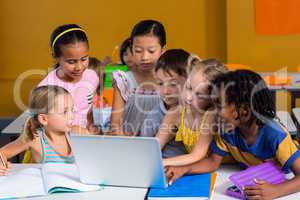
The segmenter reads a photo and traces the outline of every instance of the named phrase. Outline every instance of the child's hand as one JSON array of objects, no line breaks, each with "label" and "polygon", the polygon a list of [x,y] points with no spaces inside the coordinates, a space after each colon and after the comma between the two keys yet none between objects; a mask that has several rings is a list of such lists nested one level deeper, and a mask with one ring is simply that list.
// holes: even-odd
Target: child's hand
[{"label": "child's hand", "polygon": [[87,128],[90,133],[90,134],[95,135],[101,134],[101,130],[93,125],[94,124],[89,124],[87,127]]},{"label": "child's hand", "polygon": [[188,172],[188,170],[186,166],[169,166],[165,167],[165,174],[168,180],[168,184],[171,185],[176,181],[174,180],[176,180]]},{"label": "child's hand", "polygon": [[131,132],[127,132],[123,133],[126,134],[124,135],[130,137],[131,136],[135,136],[134,132],[133,132],[129,131]]},{"label": "child's hand", "polygon": [[277,192],[275,187],[274,186],[274,185],[267,183],[267,182],[255,179],[254,180],[256,184],[255,186],[246,186],[243,190],[248,200],[271,200],[276,197],[277,197],[276,192]]},{"label": "child's hand", "polygon": [[102,134],[105,135],[112,136],[116,136],[117,135],[113,130],[110,130],[106,131]]},{"label": "child's hand", "polygon": [[11,166],[10,162],[8,162],[6,157],[2,154],[0,153],[1,158],[0,167],[0,176],[4,176],[7,175],[8,172],[11,167]]}]

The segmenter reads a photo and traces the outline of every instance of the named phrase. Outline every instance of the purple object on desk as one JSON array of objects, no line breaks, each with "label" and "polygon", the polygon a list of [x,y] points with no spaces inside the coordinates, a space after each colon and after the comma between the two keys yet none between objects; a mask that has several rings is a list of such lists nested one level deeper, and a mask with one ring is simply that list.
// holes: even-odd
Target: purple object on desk
[{"label": "purple object on desk", "polygon": [[278,184],[283,182],[286,180],[285,175],[273,162],[267,162],[262,164],[255,166],[250,167],[243,171],[239,172],[236,173],[230,176],[229,178],[235,186],[230,187],[226,190],[226,194],[233,197],[241,199],[246,199],[243,193],[241,192],[243,187],[256,185],[256,184],[253,179],[257,179],[262,180],[271,184]]}]

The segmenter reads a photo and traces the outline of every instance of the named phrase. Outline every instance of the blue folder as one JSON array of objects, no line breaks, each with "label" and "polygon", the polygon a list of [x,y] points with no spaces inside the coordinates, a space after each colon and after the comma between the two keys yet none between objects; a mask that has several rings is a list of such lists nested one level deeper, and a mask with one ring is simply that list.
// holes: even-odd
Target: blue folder
[{"label": "blue folder", "polygon": [[172,185],[167,188],[150,188],[148,195],[148,199],[175,197],[181,198],[186,197],[199,197],[202,199],[209,199],[210,189],[211,173],[207,173],[205,174],[201,174],[187,175],[182,177],[175,181]]}]

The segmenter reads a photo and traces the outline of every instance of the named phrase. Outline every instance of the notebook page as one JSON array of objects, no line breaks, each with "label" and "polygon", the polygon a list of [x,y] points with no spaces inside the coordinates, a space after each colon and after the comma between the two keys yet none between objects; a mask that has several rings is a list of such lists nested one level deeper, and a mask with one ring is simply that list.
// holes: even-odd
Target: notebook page
[{"label": "notebook page", "polygon": [[13,172],[8,172],[10,173],[6,176],[1,176],[0,179],[0,199],[7,198],[16,198],[25,197],[38,196],[42,196],[46,194],[44,189],[43,182],[41,175],[41,170],[38,168],[27,168],[22,170]]},{"label": "notebook page", "polygon": [[63,192],[75,192],[94,191],[102,189],[103,187],[99,185],[89,185],[81,183],[79,177],[79,173],[76,165],[74,164],[52,163],[47,163],[42,166],[42,172],[44,179],[45,188],[48,193]]}]

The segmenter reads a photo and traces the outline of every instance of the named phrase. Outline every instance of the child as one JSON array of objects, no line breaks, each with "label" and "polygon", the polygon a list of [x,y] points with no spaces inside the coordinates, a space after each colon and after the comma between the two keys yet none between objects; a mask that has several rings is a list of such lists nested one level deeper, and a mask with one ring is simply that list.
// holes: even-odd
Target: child
[{"label": "child", "polygon": [[131,49],[131,43],[130,38],[127,38],[122,44],[120,48],[120,56],[121,64],[127,66],[129,71],[133,71],[135,66],[134,59]]},{"label": "child", "polygon": [[[74,158],[72,154],[67,134],[72,129],[73,111],[73,102],[72,97],[67,90],[58,86],[41,86],[34,89],[31,95],[29,109],[31,116],[25,123],[23,132],[18,139],[8,144],[0,149],[0,153],[5,159],[5,161],[26,150],[30,152],[33,163],[42,163],[55,162],[72,163],[74,162]],[[0,164],[0,175],[5,175],[7,172],[7,167]]]},{"label": "child", "polygon": [[145,20],[136,24],[131,34],[131,46],[135,62],[137,66],[135,70],[127,73],[119,71],[113,73],[114,85],[113,83],[114,90],[114,94],[111,119],[111,130],[113,134],[122,135],[140,135],[140,128],[148,112],[152,110],[154,106],[158,105],[161,101],[160,97],[155,90],[155,80],[153,74],[153,70],[157,61],[164,50],[166,43],[166,35],[164,27],[160,22],[152,20]]},{"label": "child", "polygon": [[217,129],[216,114],[213,112],[214,106],[209,94],[209,89],[211,86],[211,82],[219,75],[228,71],[226,69],[222,64],[217,61],[211,62],[208,60],[200,62],[199,58],[192,56],[189,59],[188,69],[190,73],[186,82],[183,94],[183,105],[180,112],[176,113],[171,116],[172,120],[169,121],[169,127],[173,126],[177,128],[169,131],[160,130],[157,136],[159,138],[162,148],[165,146],[166,142],[175,137],[175,141],[182,141],[188,153],[188,154],[178,156],[170,158],[164,159],[164,166],[175,166],[191,164],[202,159],[206,156],[214,133]]},{"label": "child", "polygon": [[[100,81],[97,89],[93,99],[93,105],[96,107],[106,107],[108,106],[108,102],[106,98],[105,100],[105,97],[101,97],[102,91],[103,91],[104,83],[104,72],[103,74],[104,68],[103,63],[95,57],[89,57],[89,64],[88,68],[92,69],[98,74],[99,78]],[[102,68],[103,66],[103,70]]]},{"label": "child", "polygon": [[96,92],[93,98],[93,107],[95,107],[89,110],[89,111],[87,114],[87,119],[88,123],[87,124],[87,128],[90,132],[97,133],[101,133],[102,131],[99,127],[95,126],[94,114],[94,108],[101,108],[107,107],[109,106],[108,103],[107,99],[103,96],[104,80],[104,73],[103,73],[105,66],[102,65],[106,63],[103,63],[95,57],[89,57],[89,64],[88,68],[93,70],[97,73],[99,80],[99,84],[96,90]]},{"label": "child", "polygon": [[95,57],[91,57],[90,55],[89,59],[89,63],[88,68],[94,70],[98,75],[101,71],[100,70],[101,65],[102,67],[102,62],[98,59]]},{"label": "child", "polygon": [[92,70],[87,68],[89,64],[89,57],[88,53],[89,47],[87,36],[85,31],[77,25],[73,24],[68,24],[60,26],[54,30],[51,36],[50,43],[53,57],[57,62],[55,69],[49,72],[46,78],[45,78],[40,82],[39,86],[46,85],[57,85],[62,87],[69,91],[73,98],[74,102],[74,114],[73,129],[75,132],[88,133],[87,129],[87,113],[91,108],[93,96],[99,83],[99,79],[96,73]]},{"label": "child", "polygon": [[289,133],[283,126],[274,120],[276,116],[276,109],[271,94],[264,81],[257,73],[247,70],[239,70],[221,75],[213,82],[215,87],[212,94],[216,97],[214,101],[218,109],[219,115],[225,124],[225,129],[231,127],[231,130],[228,130],[220,135],[216,135],[214,140],[211,145],[212,153],[209,157],[198,162],[190,165],[178,167],[171,167],[166,169],[166,173],[171,182],[186,173],[202,173],[214,171],[219,167],[222,159],[227,154],[231,154],[234,159],[243,167],[247,167],[255,165],[271,160],[280,166],[285,171],[290,169],[294,172],[295,177],[283,183],[276,185],[272,185],[260,180],[255,180],[256,186],[248,186],[243,189],[247,199],[271,199],[286,195],[300,191],[300,151],[293,142]]},{"label": "child", "polygon": [[[160,132],[167,130],[169,124],[173,124],[169,120],[173,120],[173,116],[177,114],[179,116],[178,108],[180,99],[180,94],[182,90],[187,77],[187,69],[186,69],[189,56],[189,53],[184,50],[180,49],[171,49],[162,54],[157,63],[155,70],[155,75],[157,82],[159,92],[163,100],[162,102],[154,107],[153,112],[151,112],[147,115],[141,128],[140,136],[149,137],[153,137],[156,135],[160,127]],[[186,153],[185,149],[182,142],[177,142],[173,139],[167,143],[163,149],[162,154],[164,158],[177,156]]]}]

